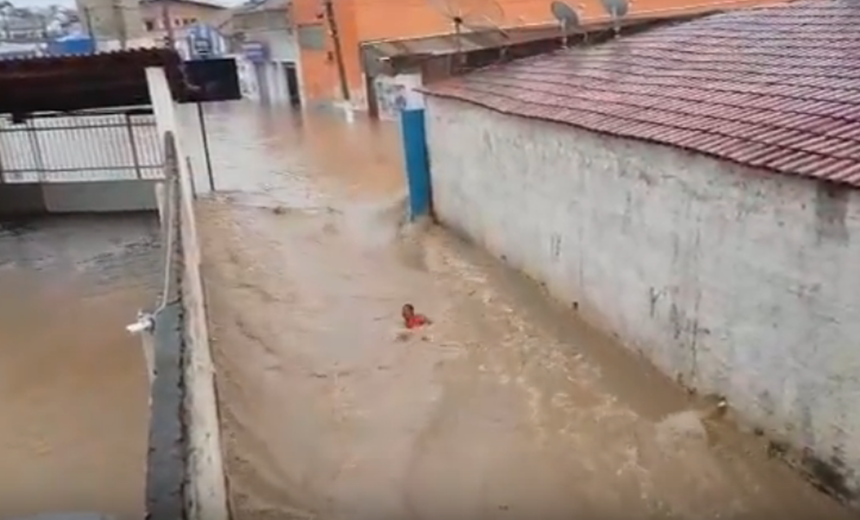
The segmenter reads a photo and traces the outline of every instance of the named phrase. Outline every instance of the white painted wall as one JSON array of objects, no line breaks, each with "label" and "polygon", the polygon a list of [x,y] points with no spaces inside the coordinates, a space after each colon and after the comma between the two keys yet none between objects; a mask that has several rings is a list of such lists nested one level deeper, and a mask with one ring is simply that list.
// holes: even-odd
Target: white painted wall
[{"label": "white painted wall", "polygon": [[860,344],[860,192],[807,180],[755,171],[675,149],[606,137],[565,126],[508,116],[452,100],[428,98],[427,127],[435,210],[441,222],[462,232],[533,277],[546,283],[553,294],[565,302],[578,302],[580,311],[653,361],[662,371],[701,391],[725,395],[739,415],[801,449],[807,447],[844,477],[850,494],[860,491]]},{"label": "white painted wall", "polygon": [[378,76],[374,78],[374,87],[380,119],[387,120],[398,120],[400,111],[406,109],[419,109],[424,107],[423,94],[417,90],[423,83],[422,76],[419,72],[392,76]]},{"label": "white painted wall", "polygon": [[[267,84],[261,89],[258,81],[257,97],[248,97],[257,101],[262,101],[259,93],[264,91],[269,93],[268,103],[277,104],[285,104],[289,102],[289,96],[286,78],[285,63],[295,63],[297,71],[300,71],[300,51],[295,31],[290,31],[282,29],[273,30],[273,29],[260,28],[245,32],[247,40],[262,43],[267,47],[269,58],[264,67],[263,81]],[[300,72],[298,76],[300,92],[304,87]]]},{"label": "white painted wall", "polygon": [[287,61],[296,62],[299,58],[299,49],[295,31],[259,29],[246,32],[246,38],[251,41],[261,42],[267,45],[269,52],[269,56],[272,61]]},{"label": "white painted wall", "polygon": [[255,71],[254,64],[242,56],[238,55],[230,55],[236,62],[238,80],[239,78],[240,90],[243,98],[258,101],[260,100],[260,91]]}]

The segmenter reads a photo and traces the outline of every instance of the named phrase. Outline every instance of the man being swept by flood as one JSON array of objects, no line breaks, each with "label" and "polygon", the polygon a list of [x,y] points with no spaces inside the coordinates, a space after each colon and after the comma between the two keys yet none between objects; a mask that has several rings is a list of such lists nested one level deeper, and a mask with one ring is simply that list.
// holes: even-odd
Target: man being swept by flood
[{"label": "man being swept by flood", "polygon": [[402,308],[402,316],[404,320],[404,326],[408,329],[417,329],[432,323],[427,317],[421,314],[417,314],[412,304],[407,303]]},{"label": "man being swept by flood", "polygon": [[[395,338],[399,341],[406,341],[412,337],[420,329],[432,323],[425,315],[416,313],[413,305],[408,303],[402,306],[401,314],[403,321],[403,325],[406,330],[400,331]],[[427,336],[422,335],[421,339],[425,341],[430,341]]]}]

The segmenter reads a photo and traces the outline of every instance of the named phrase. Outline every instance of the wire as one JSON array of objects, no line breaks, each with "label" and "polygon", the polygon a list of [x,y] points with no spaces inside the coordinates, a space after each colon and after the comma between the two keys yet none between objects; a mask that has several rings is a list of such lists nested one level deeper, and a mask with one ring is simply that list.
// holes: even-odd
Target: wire
[{"label": "wire", "polygon": [[173,301],[169,299],[171,284],[173,261],[175,247],[173,243],[176,224],[176,217],[177,195],[176,190],[177,178],[174,176],[167,185],[168,189],[165,198],[169,203],[168,223],[165,244],[164,277],[163,291],[161,297],[161,302],[151,314],[153,318],[159,314]]}]

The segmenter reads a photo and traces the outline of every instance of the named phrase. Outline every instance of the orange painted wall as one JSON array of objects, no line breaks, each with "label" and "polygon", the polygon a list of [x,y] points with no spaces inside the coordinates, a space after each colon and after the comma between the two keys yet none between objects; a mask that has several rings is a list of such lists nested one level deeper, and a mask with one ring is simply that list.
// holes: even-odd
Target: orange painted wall
[{"label": "orange painted wall", "polygon": [[[364,86],[359,53],[361,43],[375,40],[409,38],[447,33],[453,30],[451,22],[444,17],[434,5],[444,5],[446,0],[333,0],[341,38],[343,55],[350,89],[354,100],[363,101]],[[526,24],[535,24],[554,21],[549,10],[550,0],[447,0],[468,7],[485,3],[486,7],[478,7],[477,11],[490,13],[499,25],[510,27]],[[333,56],[334,46],[329,35],[326,53],[302,51],[301,56],[305,84],[315,86],[306,92],[306,97],[330,100],[340,98],[337,69]],[[694,13],[716,8],[727,9],[770,3],[776,3],[781,0],[631,0],[630,17]],[[294,0],[294,11],[297,23],[325,21],[318,16],[323,12],[322,0]],[[603,20],[607,18],[599,0],[567,0],[570,5],[577,7],[585,20]]]},{"label": "orange painted wall", "polygon": [[[311,50],[300,47],[300,65],[304,95],[307,101],[312,102],[328,101],[341,98],[337,65],[335,58],[335,45],[329,33],[324,50]],[[334,0],[336,20],[341,38],[346,72],[350,84],[360,84],[362,77],[358,57],[356,19],[352,0]],[[323,0],[293,0],[293,16],[298,27],[322,24],[328,34],[328,26],[325,15]]]}]

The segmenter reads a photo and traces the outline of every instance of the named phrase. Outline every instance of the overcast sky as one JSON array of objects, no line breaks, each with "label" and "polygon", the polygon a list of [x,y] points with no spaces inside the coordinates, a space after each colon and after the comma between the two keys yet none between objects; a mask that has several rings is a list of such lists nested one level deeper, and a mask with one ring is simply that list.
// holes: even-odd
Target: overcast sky
[{"label": "overcast sky", "polygon": [[74,7],[75,3],[74,0],[12,0],[13,4],[18,7],[45,7],[54,4],[66,7]]},{"label": "overcast sky", "polygon": [[[11,0],[14,5],[20,7],[46,7],[53,4],[65,7],[75,7],[75,0]],[[214,0],[227,5],[232,5],[240,3],[242,0]]]}]

